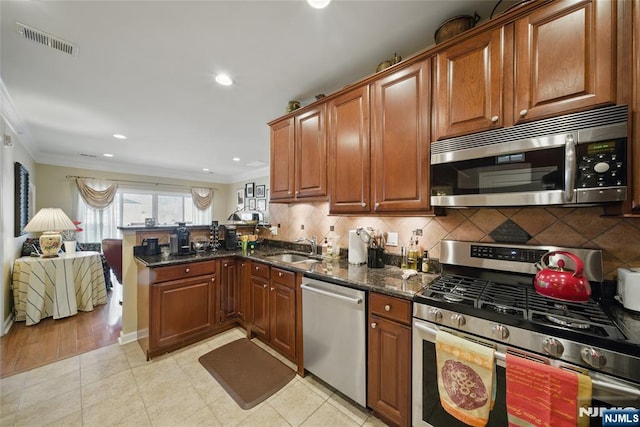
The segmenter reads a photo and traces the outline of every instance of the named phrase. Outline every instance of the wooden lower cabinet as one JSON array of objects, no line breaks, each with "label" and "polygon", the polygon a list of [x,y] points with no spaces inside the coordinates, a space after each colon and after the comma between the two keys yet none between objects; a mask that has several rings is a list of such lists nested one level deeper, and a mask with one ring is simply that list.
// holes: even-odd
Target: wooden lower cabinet
[{"label": "wooden lower cabinet", "polygon": [[237,320],[240,315],[240,310],[242,295],[241,296],[240,282],[237,276],[237,260],[232,258],[230,259],[222,259],[220,262],[220,275],[219,288],[220,290],[218,302],[219,308],[219,322],[224,323],[233,320]]},{"label": "wooden lower cabinet", "polygon": [[369,297],[368,354],[368,406],[373,409],[374,413],[388,423],[399,426],[409,426],[411,421],[411,302],[393,297],[377,294],[371,292]]},{"label": "wooden lower cabinet", "polygon": [[154,268],[139,267],[138,294],[138,340],[148,359],[202,339],[213,334],[219,325],[216,314],[218,305],[217,281],[218,261],[214,260]]},{"label": "wooden lower cabinet", "polygon": [[293,361],[296,361],[296,298],[295,287],[296,277],[295,273],[277,268],[270,268],[266,264],[252,263],[250,282],[251,304],[251,321],[250,332],[257,335],[281,353]]}]

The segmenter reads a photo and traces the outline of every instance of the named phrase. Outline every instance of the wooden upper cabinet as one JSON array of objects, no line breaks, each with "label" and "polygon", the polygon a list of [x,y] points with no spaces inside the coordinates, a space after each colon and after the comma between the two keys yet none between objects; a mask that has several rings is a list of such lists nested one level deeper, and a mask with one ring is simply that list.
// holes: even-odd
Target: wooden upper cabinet
[{"label": "wooden upper cabinet", "polygon": [[271,161],[270,174],[270,180],[271,200],[284,200],[293,199],[294,195],[294,118],[290,117],[271,125],[270,131],[271,147],[270,157]]},{"label": "wooden upper cabinet", "polygon": [[607,0],[599,1],[570,0],[553,2],[546,7],[537,10],[515,22],[515,103],[514,114],[517,121],[530,120],[561,114],[602,104],[615,102],[615,71],[616,51],[614,47],[615,36],[616,2]]},{"label": "wooden upper cabinet", "polygon": [[500,27],[477,35],[452,46],[437,54],[434,61],[434,85],[433,96],[434,140],[490,129],[503,126],[505,121],[503,96],[505,73],[504,60],[505,36],[505,27]]},{"label": "wooden upper cabinet", "polygon": [[330,209],[331,213],[350,213],[369,212],[370,206],[370,165],[369,126],[369,86],[362,86],[345,93],[329,101],[328,106],[328,115],[329,175],[330,189],[329,193]]},{"label": "wooden upper cabinet", "polygon": [[407,211],[429,210],[429,185],[430,107],[429,97],[430,91],[430,60],[425,60],[409,66],[394,73],[375,81],[372,85],[372,124],[371,128],[372,170],[371,180],[374,184],[374,205],[372,210],[376,212]]},{"label": "wooden upper cabinet", "polygon": [[326,106],[322,104],[312,109],[306,110],[298,115],[290,117],[271,124],[271,201],[282,202],[294,202],[299,199],[326,199],[327,193],[327,159],[325,114]]},{"label": "wooden upper cabinet", "polygon": [[316,197],[327,196],[327,159],[325,114],[326,106],[322,104],[295,117],[295,198]]}]

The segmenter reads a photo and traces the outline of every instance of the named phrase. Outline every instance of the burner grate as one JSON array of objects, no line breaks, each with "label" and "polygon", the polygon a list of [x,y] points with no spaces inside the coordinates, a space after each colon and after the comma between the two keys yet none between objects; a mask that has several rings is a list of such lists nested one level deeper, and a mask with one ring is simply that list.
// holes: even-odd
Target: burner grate
[{"label": "burner grate", "polygon": [[496,312],[520,317],[526,319],[527,315],[527,306],[526,293],[522,293],[522,288],[489,282],[481,294],[477,304],[478,308],[482,309],[491,310]]},{"label": "burner grate", "polygon": [[487,283],[486,281],[463,276],[451,275],[442,275],[421,292],[424,297],[440,301],[455,303],[459,303],[467,305],[475,306],[475,302],[478,298]]}]

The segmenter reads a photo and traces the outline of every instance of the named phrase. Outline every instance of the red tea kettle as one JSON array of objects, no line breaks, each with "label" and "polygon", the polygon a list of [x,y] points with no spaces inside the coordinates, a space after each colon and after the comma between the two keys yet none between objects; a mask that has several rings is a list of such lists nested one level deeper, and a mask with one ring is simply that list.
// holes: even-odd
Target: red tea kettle
[{"label": "red tea kettle", "polygon": [[[573,254],[565,251],[553,251],[545,254],[536,266],[539,270],[534,279],[534,284],[536,292],[543,296],[570,302],[584,302],[588,301],[591,294],[591,287],[586,277],[583,276],[584,265],[580,258]],[[549,258],[555,255],[561,255],[570,259],[575,264],[575,271],[564,270],[565,261],[562,259],[557,260],[557,268],[552,268],[547,265]]]}]

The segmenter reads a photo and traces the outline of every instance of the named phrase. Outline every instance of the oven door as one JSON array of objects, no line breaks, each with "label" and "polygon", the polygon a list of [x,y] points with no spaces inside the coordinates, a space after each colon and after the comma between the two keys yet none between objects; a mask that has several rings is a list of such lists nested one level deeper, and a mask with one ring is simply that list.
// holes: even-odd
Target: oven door
[{"label": "oven door", "polygon": [[[412,366],[413,370],[412,399],[412,426],[417,427],[421,426],[446,427],[462,427],[466,425],[447,413],[441,405],[437,385],[435,339],[434,329],[445,330],[451,332],[455,331],[435,325],[413,318],[413,353]],[[508,426],[505,397],[506,393],[505,371],[504,364],[498,363],[496,371],[497,379],[496,400],[488,422],[488,426],[497,427]]]},{"label": "oven door", "polygon": [[[413,374],[412,421],[414,427],[423,426],[444,427],[465,425],[447,413],[441,406],[437,386],[435,334],[438,330],[444,330],[461,336],[460,332],[414,318],[413,323],[413,355],[412,362]],[[581,410],[580,416],[589,417],[589,426],[594,427],[601,427],[603,423],[603,411],[612,408],[627,408],[640,409],[640,385],[635,384],[595,372],[589,372],[592,382],[592,402],[589,408]],[[567,369],[579,369],[555,359],[550,359],[498,345],[496,356],[496,399],[487,426],[492,427],[508,426],[506,403],[505,351],[521,356],[525,354],[537,360]],[[471,339],[476,342],[484,342],[491,346],[491,341],[474,338]]]}]

